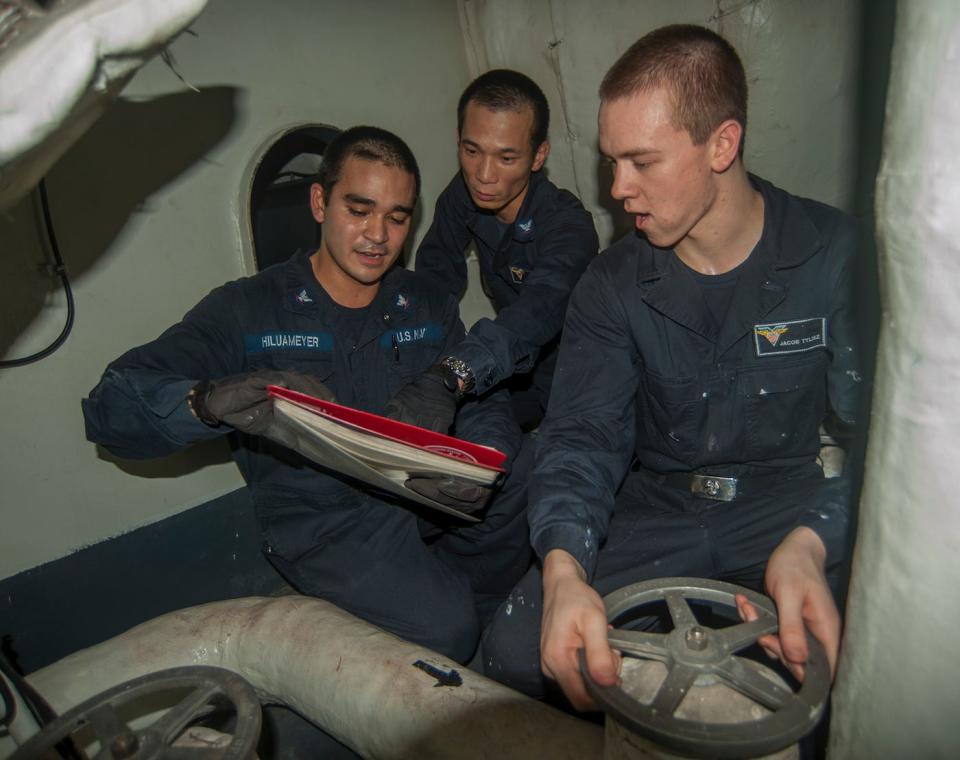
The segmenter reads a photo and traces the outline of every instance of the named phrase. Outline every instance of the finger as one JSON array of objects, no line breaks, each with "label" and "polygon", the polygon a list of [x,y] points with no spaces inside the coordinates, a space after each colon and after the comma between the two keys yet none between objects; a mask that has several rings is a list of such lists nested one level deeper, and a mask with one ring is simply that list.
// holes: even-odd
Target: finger
[{"label": "finger", "polygon": [[600,686],[611,686],[617,683],[619,668],[619,663],[613,651],[609,645],[607,632],[608,628],[606,619],[604,615],[592,616],[583,622],[583,638],[588,670],[593,680]]},{"label": "finger", "polygon": [[836,665],[840,641],[841,627],[841,622],[839,613],[831,595],[827,591],[809,600],[809,608],[806,612],[807,623],[811,633],[821,644],[825,649],[832,677],[835,675]]},{"label": "finger", "polygon": [[808,649],[802,611],[803,600],[796,594],[788,591],[776,600],[778,609],[780,646],[783,658],[787,664],[801,665],[806,662],[808,655]]}]

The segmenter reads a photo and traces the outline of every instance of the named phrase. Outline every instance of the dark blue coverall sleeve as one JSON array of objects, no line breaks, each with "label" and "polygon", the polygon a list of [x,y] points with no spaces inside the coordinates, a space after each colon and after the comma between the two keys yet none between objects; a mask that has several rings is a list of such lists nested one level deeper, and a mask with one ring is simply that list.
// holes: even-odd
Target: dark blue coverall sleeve
[{"label": "dark blue coverall sleeve", "polygon": [[563,549],[572,555],[592,578],[598,551],[613,512],[615,495],[633,457],[635,430],[635,397],[639,384],[636,347],[629,330],[630,321],[612,285],[604,282],[597,266],[585,273],[570,299],[548,413],[538,435],[535,470],[530,483],[529,514],[532,546],[541,559],[552,549]]},{"label": "dark blue coverall sleeve", "polygon": [[198,441],[222,436],[230,432],[230,427],[212,428],[193,417],[185,402],[188,391],[200,380],[220,378],[243,371],[244,351],[238,338],[223,331],[222,326],[230,320],[224,317],[234,311],[225,285],[209,294],[179,322],[152,342],[127,352],[108,366],[100,382],[82,402],[87,439],[99,444],[115,455],[130,459],[144,459],[168,455]]},{"label": "dark blue coverall sleeve", "polygon": [[460,179],[458,174],[451,183],[437,199],[432,223],[416,252],[416,272],[433,280],[442,291],[452,294],[458,302],[466,292],[468,279],[465,249],[473,237],[466,225],[466,210],[456,199],[451,189]]},{"label": "dark blue coverall sleeve", "polygon": [[867,407],[869,400],[868,372],[863,363],[867,354],[861,322],[863,310],[859,308],[855,283],[855,268],[859,237],[857,229],[851,225],[831,240],[831,252],[844,260],[833,287],[833,310],[827,321],[827,344],[829,359],[827,371],[827,392],[829,408],[833,416],[827,422],[827,429],[846,451],[842,476],[826,480],[815,503],[802,513],[798,525],[812,528],[823,541],[828,557],[844,557],[849,549],[851,521],[864,457]]},{"label": "dark blue coverall sleeve", "polygon": [[570,295],[589,263],[597,255],[598,239],[590,215],[582,211],[570,214],[567,219],[553,222],[540,246],[536,265],[524,282],[518,299],[500,310],[494,320],[482,318],[472,327],[465,340],[450,352],[470,367],[474,375],[477,393],[482,393],[517,372],[525,372],[532,369],[542,347],[554,339],[561,332]]},{"label": "dark blue coverall sleeve", "polygon": [[[507,455],[508,461],[512,461],[519,450],[522,434],[513,414],[509,393],[505,390],[498,390],[478,396],[474,395],[461,402],[456,415],[453,432],[456,436],[472,442],[496,448]],[[464,328],[459,316],[459,309],[456,301],[451,297],[448,302],[443,322],[446,328],[446,338],[444,346],[437,358],[447,355],[450,348],[463,339]]]}]

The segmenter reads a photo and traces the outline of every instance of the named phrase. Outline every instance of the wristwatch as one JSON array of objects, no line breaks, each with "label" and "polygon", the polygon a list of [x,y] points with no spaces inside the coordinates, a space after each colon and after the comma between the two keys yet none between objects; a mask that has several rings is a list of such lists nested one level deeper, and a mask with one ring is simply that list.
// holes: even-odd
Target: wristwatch
[{"label": "wristwatch", "polygon": [[462,396],[471,392],[475,385],[475,381],[472,370],[464,361],[452,356],[447,356],[439,362],[440,366],[446,368],[453,376],[452,380],[456,388],[449,388],[456,391],[458,396]]}]

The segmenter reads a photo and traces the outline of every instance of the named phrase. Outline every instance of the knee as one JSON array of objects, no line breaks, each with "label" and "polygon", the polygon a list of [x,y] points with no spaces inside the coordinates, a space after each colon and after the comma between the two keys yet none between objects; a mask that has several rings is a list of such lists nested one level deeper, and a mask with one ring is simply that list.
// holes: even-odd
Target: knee
[{"label": "knee", "polygon": [[543,697],[544,683],[540,667],[539,630],[539,611],[524,603],[515,590],[500,607],[490,625],[484,633],[482,646],[484,675],[530,696],[538,698]]},{"label": "knee", "polygon": [[479,617],[468,594],[465,603],[455,603],[437,611],[435,615],[429,615],[416,622],[416,630],[412,632],[411,638],[414,642],[431,649],[459,663],[466,663],[472,658],[478,646],[480,635],[480,626]]}]

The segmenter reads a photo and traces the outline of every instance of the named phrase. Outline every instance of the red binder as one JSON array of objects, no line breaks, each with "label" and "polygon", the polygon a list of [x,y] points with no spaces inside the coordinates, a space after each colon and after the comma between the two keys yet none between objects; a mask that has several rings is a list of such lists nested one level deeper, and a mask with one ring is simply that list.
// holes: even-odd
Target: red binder
[{"label": "red binder", "polygon": [[464,461],[486,468],[502,472],[506,455],[498,450],[371,413],[323,400],[279,386],[269,385],[268,390],[269,395],[285,399],[357,430],[453,459]]}]

